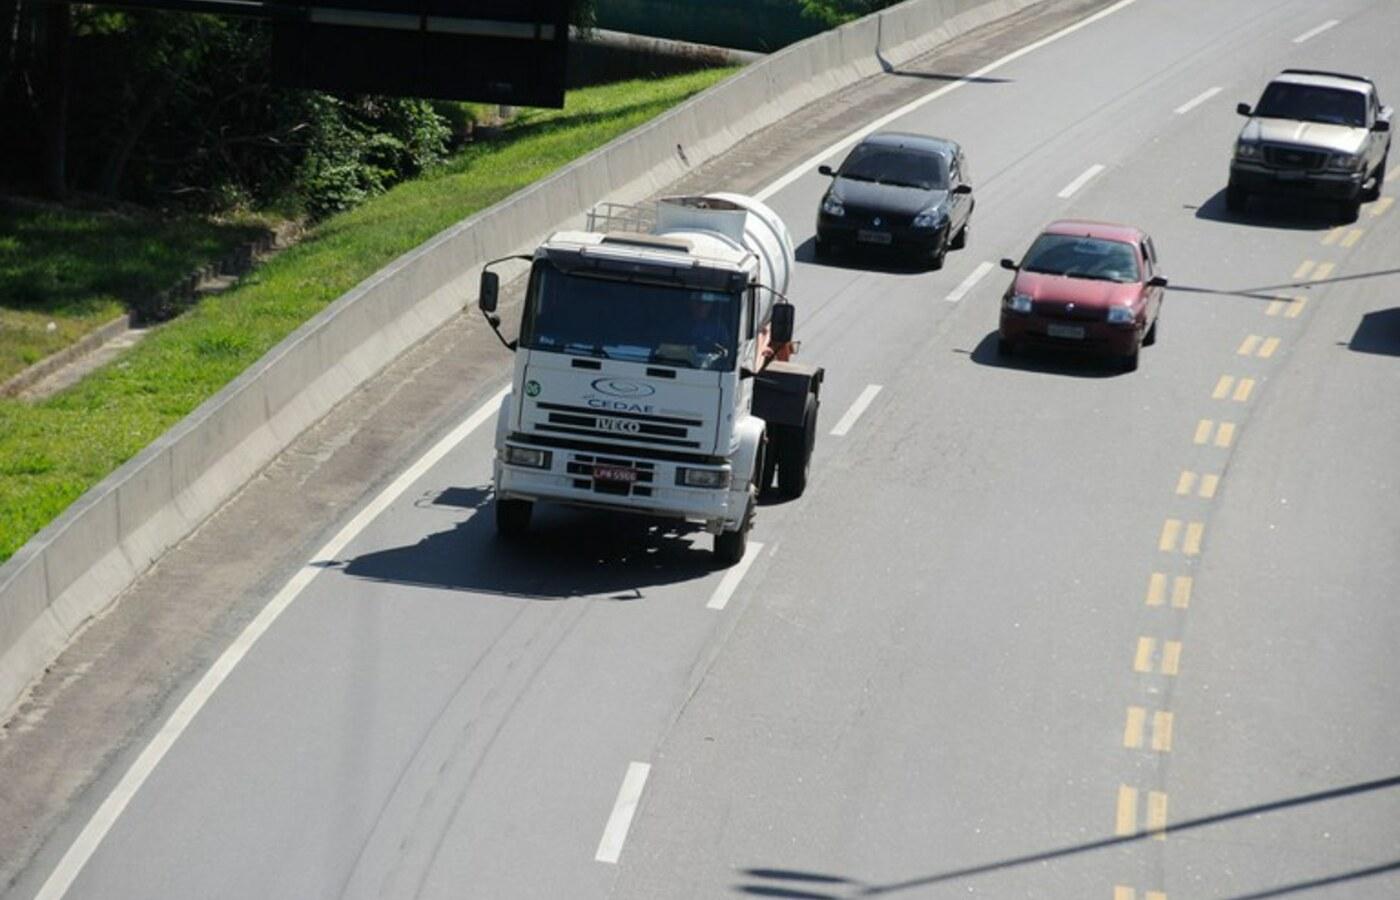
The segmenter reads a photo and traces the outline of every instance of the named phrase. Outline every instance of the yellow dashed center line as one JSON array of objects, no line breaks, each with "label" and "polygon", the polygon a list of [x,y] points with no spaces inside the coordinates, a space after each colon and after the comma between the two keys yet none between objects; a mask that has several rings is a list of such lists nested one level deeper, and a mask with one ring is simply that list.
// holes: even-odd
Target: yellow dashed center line
[{"label": "yellow dashed center line", "polygon": [[1305,260],[1295,271],[1293,278],[1296,281],[1301,281],[1307,279],[1316,266],[1316,261],[1312,260]]},{"label": "yellow dashed center line", "polygon": [[[1151,637],[1141,636],[1138,640],[1134,656],[1133,669],[1137,674],[1152,674],[1154,670],[1154,659],[1156,654],[1157,640]],[[1179,672],[1180,658],[1182,647],[1181,642],[1168,640],[1162,642],[1161,675],[1176,676]]]},{"label": "yellow dashed center line", "polygon": [[1338,226],[1329,230],[1324,236],[1320,242],[1325,246],[1330,246],[1336,243],[1346,230],[1345,226]]},{"label": "yellow dashed center line", "polygon": [[1150,578],[1146,598],[1146,605],[1154,607],[1163,605],[1165,599],[1167,576],[1163,573],[1153,572]]},{"label": "yellow dashed center line", "polygon": [[1352,247],[1361,240],[1365,233],[1364,229],[1357,228],[1349,231],[1341,242],[1341,246],[1345,248]]},{"label": "yellow dashed center line", "polygon": [[1164,641],[1161,669],[1162,674],[1176,677],[1179,673],[1182,644],[1178,641]]},{"label": "yellow dashed center line", "polygon": [[1221,375],[1212,393],[1212,399],[1220,400],[1228,396],[1234,384],[1234,377],[1227,375]]},{"label": "yellow dashed center line", "polygon": [[1221,422],[1217,430],[1214,442],[1215,446],[1222,448],[1226,448],[1230,447],[1233,441],[1235,430],[1235,424],[1231,422]]},{"label": "yellow dashed center line", "polygon": [[1153,725],[1152,748],[1155,752],[1171,752],[1174,716],[1171,712],[1163,711],[1155,711],[1153,717]]},{"label": "yellow dashed center line", "polygon": [[1151,673],[1155,647],[1155,639],[1148,637],[1139,637],[1134,659],[1133,667],[1135,672],[1145,674]]},{"label": "yellow dashed center line", "polygon": [[1288,307],[1285,314],[1287,318],[1295,319],[1301,315],[1307,303],[1307,297],[1294,297]]},{"label": "yellow dashed center line", "polygon": [[1212,474],[1207,474],[1202,476],[1200,484],[1199,496],[1204,499],[1213,499],[1217,491],[1219,480],[1219,476]]},{"label": "yellow dashed center line", "polygon": [[1172,608],[1185,609],[1189,607],[1193,588],[1193,578],[1189,576],[1179,576],[1174,579],[1171,601]]},{"label": "yellow dashed center line", "polygon": [[1219,476],[1212,474],[1199,475],[1193,471],[1183,470],[1179,475],[1175,491],[1176,496],[1187,496],[1198,492],[1198,496],[1203,499],[1212,499],[1217,491],[1219,480]]},{"label": "yellow dashed center line", "polygon": [[[1378,217],[1382,215],[1394,205],[1395,199],[1391,197],[1384,197],[1375,203],[1371,211],[1371,217]],[[1400,172],[1400,167],[1394,172],[1392,172],[1390,177],[1394,179],[1396,172]]]},{"label": "yellow dashed center line", "polygon": [[1187,526],[1185,539],[1183,547],[1183,551],[1186,555],[1191,556],[1199,555],[1204,531],[1204,524],[1199,522],[1192,522]]},{"label": "yellow dashed center line", "polygon": [[1168,519],[1164,523],[1159,540],[1159,550],[1163,552],[1174,552],[1182,529],[1183,522],[1176,519]]},{"label": "yellow dashed center line", "polygon": [[1237,350],[1237,354],[1243,356],[1251,356],[1262,341],[1260,336],[1251,334],[1244,339]]},{"label": "yellow dashed center line", "polygon": [[1143,707],[1131,706],[1128,708],[1123,740],[1124,747],[1130,749],[1139,749],[1143,746],[1144,730],[1147,712]]},{"label": "yellow dashed center line", "polygon": [[1268,305],[1266,309],[1266,315],[1271,316],[1278,316],[1283,312],[1287,304],[1282,300],[1272,300]]},{"label": "yellow dashed center line", "polygon": [[1195,487],[1197,480],[1197,474],[1191,471],[1181,471],[1175,492],[1179,496],[1186,496],[1192,493]]},{"label": "yellow dashed center line", "polygon": [[1118,790],[1115,820],[1115,834],[1121,836],[1131,835],[1136,832],[1138,791],[1134,788],[1121,784]]},{"label": "yellow dashed center line", "polygon": [[1247,402],[1255,386],[1255,380],[1251,378],[1241,378],[1235,388],[1232,398],[1235,402]]},{"label": "yellow dashed center line", "polygon": [[1155,833],[1155,838],[1159,840],[1165,840],[1167,823],[1167,810],[1168,798],[1164,792],[1154,791],[1149,791],[1148,796],[1147,821],[1147,830]]},{"label": "yellow dashed center line", "polygon": [[1310,279],[1312,281],[1320,281],[1329,277],[1335,269],[1335,264],[1330,262],[1326,262],[1319,265],[1312,273]]},{"label": "yellow dashed center line", "polygon": [[1209,419],[1203,419],[1198,422],[1193,439],[1194,443],[1198,445],[1203,445],[1207,443],[1214,428],[1214,421]]},{"label": "yellow dashed center line", "polygon": [[1266,339],[1260,347],[1258,353],[1259,358],[1270,358],[1276,351],[1280,344],[1280,339],[1276,337],[1271,337]]}]

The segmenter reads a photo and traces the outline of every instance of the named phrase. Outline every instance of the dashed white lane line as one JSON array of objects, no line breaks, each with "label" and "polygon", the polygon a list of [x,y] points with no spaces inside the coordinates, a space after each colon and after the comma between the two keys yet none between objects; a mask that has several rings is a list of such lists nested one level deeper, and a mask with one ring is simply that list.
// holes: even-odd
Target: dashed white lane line
[{"label": "dashed white lane line", "polygon": [[830,432],[830,436],[843,436],[848,433],[862,414],[882,389],[882,385],[870,385],[865,388],[845,414]]},{"label": "dashed white lane line", "polygon": [[1331,29],[1340,23],[1340,20],[1329,20],[1318,26],[1294,38],[1292,42],[1295,44],[1301,44]]},{"label": "dashed white lane line", "polygon": [[707,604],[707,609],[718,610],[723,610],[742,581],[748,570],[763,548],[763,544],[750,541],[747,546],[745,554],[739,562],[728,570],[715,590]]},{"label": "dashed white lane line", "polygon": [[606,825],[595,856],[596,861],[614,864],[618,862],[650,770],[650,764],[632,761],[629,766],[610,816]]},{"label": "dashed white lane line", "polygon": [[959,302],[988,274],[995,268],[992,263],[983,261],[945,298],[946,302],[953,303]]},{"label": "dashed white lane line", "polygon": [[1221,93],[1223,89],[1220,85],[1208,89],[1175,109],[1174,113],[1178,115],[1183,115],[1187,113]]},{"label": "dashed white lane line", "polygon": [[1094,164],[1057,194],[1060,199],[1069,199],[1086,184],[1105,170],[1105,166],[1101,164]]},{"label": "dashed white lane line", "polygon": [[911,112],[987,75],[1020,58],[1057,41],[1113,14],[1137,2],[1137,0],[1120,0],[1111,6],[1057,32],[1023,47],[879,118],[827,147],[807,159],[756,194],[757,199],[766,200],[801,177],[815,170],[817,165],[869,135],[905,116]]},{"label": "dashed white lane line", "polygon": [[[36,896],[36,900],[61,900],[127,805],[207,701],[250,650],[313,579],[325,570],[310,564],[298,571],[208,670],[129,769],[78,836]],[[334,559],[361,531],[385,511],[400,495],[480,426],[492,418],[509,388],[505,387],[488,400],[371,501],[312,558],[321,561]]]}]

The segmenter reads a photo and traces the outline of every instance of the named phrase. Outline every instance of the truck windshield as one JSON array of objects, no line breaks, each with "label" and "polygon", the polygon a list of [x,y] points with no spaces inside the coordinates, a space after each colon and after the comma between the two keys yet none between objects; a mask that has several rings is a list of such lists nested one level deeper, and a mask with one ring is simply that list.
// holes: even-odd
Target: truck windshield
[{"label": "truck windshield", "polygon": [[733,369],[736,357],[735,343],[741,306],[735,293],[596,277],[564,272],[547,263],[540,263],[534,270],[523,320],[521,344],[529,349],[715,371]]}]

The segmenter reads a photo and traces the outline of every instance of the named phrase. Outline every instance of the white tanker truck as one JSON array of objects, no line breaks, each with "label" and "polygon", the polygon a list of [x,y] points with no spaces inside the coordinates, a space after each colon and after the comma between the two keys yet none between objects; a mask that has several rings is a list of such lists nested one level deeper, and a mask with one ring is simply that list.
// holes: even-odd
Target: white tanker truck
[{"label": "white tanker truck", "polygon": [[795,263],[791,237],[781,219],[763,203],[743,195],[720,193],[665,199],[649,208],[604,204],[590,212],[586,231],[556,232],[531,255],[495,259],[483,269],[478,305],[499,337],[497,262],[525,259],[532,265],[518,340],[501,342],[516,353],[512,388],[498,412],[494,469],[495,519],[499,534],[516,538],[527,531],[534,503],[545,501],[670,517],[701,524],[713,535],[716,557],[726,566],[743,559],[759,493],[773,486],[790,497],[805,490],[816,429],[823,369],[791,364],[793,308],[784,295]]}]

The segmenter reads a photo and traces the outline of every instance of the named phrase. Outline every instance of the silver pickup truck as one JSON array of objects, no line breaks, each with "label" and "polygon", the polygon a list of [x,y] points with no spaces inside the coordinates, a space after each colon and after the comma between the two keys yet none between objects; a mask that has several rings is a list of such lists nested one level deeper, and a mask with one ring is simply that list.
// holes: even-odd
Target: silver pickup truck
[{"label": "silver pickup truck", "polygon": [[1378,198],[1384,181],[1391,138],[1392,109],[1381,105],[1374,83],[1358,76],[1289,68],[1273,79],[1254,108],[1240,102],[1236,111],[1249,118],[1237,140],[1226,197],[1227,208],[1233,212],[1243,211],[1251,194],[1270,194],[1337,201],[1347,222],[1356,220],[1361,204]]}]

